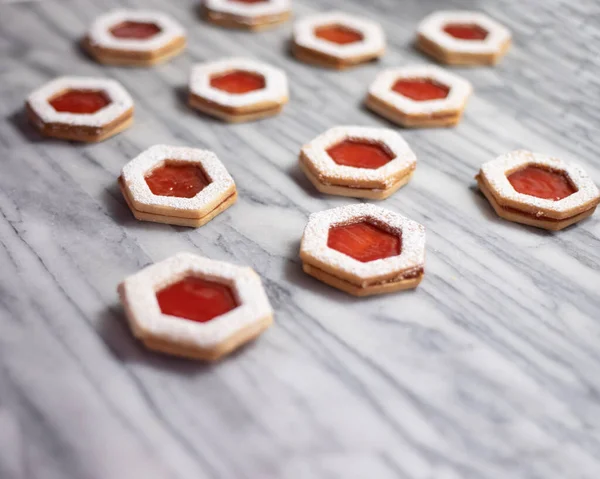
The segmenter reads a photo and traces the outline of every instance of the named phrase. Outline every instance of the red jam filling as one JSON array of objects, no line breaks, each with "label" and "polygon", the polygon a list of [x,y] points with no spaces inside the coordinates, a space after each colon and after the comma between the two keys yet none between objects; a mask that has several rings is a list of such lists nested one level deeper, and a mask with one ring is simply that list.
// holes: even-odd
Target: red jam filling
[{"label": "red jam filling", "polygon": [[443,99],[447,97],[450,90],[448,87],[429,79],[401,79],[396,81],[392,88],[392,90],[415,101],[425,101]]},{"label": "red jam filling", "polygon": [[50,105],[58,112],[64,112],[78,114],[92,114],[105,107],[110,104],[110,100],[106,94],[102,91],[90,90],[69,90],[49,100]]},{"label": "red jam filling", "polygon": [[361,262],[368,262],[389,257],[400,255],[402,245],[400,236],[384,230],[366,221],[361,222],[347,225],[337,226],[330,228],[328,236],[328,246]]},{"label": "red jam filling", "polygon": [[463,40],[481,41],[486,39],[488,32],[480,26],[473,24],[449,24],[444,27],[443,30],[450,35],[455,38]]},{"label": "red jam filling", "polygon": [[238,306],[233,292],[229,286],[193,276],[189,276],[159,291],[156,295],[162,313],[198,322],[207,322],[232,310]]},{"label": "red jam filling", "polygon": [[340,165],[349,166],[359,168],[376,169],[386,164],[395,158],[388,150],[378,143],[372,143],[361,141],[347,139],[329,148],[327,152],[334,162]]},{"label": "red jam filling", "polygon": [[551,170],[535,166],[528,166],[511,174],[507,178],[515,190],[520,193],[545,199],[549,199],[557,201],[569,196],[577,191],[565,173]]},{"label": "red jam filling", "polygon": [[316,28],[314,32],[316,37],[338,44],[343,45],[357,42],[363,40],[363,35],[355,30],[339,25],[329,25]]},{"label": "red jam filling", "polygon": [[152,37],[161,31],[160,27],[153,23],[129,21],[125,21],[115,26],[110,29],[111,34],[115,37],[125,39],[147,39]]},{"label": "red jam filling", "polygon": [[257,90],[263,89],[265,86],[265,80],[263,76],[255,73],[240,70],[238,71],[232,71],[220,75],[214,76],[210,79],[210,85],[215,88],[233,94],[242,94]]},{"label": "red jam filling", "polygon": [[167,196],[187,198],[192,198],[210,183],[203,171],[197,166],[189,164],[171,164],[167,163],[154,169],[144,178],[153,194],[160,196]]}]

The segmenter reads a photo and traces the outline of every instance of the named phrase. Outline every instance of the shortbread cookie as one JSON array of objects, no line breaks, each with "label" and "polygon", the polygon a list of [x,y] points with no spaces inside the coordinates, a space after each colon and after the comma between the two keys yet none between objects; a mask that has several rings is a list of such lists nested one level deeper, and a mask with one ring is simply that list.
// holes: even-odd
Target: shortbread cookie
[{"label": "shortbread cookie", "polygon": [[336,208],[311,215],[301,242],[300,255],[306,273],[329,285],[356,296],[365,296],[393,292],[417,287],[424,275],[425,244],[425,230],[423,226],[394,212],[369,204],[356,204]]},{"label": "shortbread cookie", "polygon": [[107,79],[82,77],[58,77],[28,95],[25,106],[29,121],[45,136],[67,140],[86,142],[97,142],[102,141],[128,128],[133,123],[133,99],[117,81]]},{"label": "shortbread cookie", "polygon": [[405,127],[444,127],[453,126],[459,123],[468,99],[472,91],[470,83],[462,78],[438,67],[430,65],[418,65],[388,69],[380,73],[370,87],[365,103],[372,110],[390,121]]},{"label": "shortbread cookie", "polygon": [[480,189],[489,201],[498,215],[508,220],[550,230],[560,230],[591,215],[600,201],[600,192],[591,179],[580,166],[555,158],[523,150],[518,150],[501,156],[495,160],[483,164],[479,173],[476,177]]},{"label": "shortbread cookie", "polygon": [[255,338],[272,324],[273,312],[258,275],[250,268],[237,266],[187,253],[181,253],[146,268],[124,280],[118,289],[132,333],[150,349],[169,354],[208,361],[217,360]]},{"label": "shortbread cookie", "polygon": [[421,23],[418,28],[416,44],[419,49],[438,61],[446,64],[471,66],[478,65],[493,65],[499,62],[508,50],[511,43],[511,34],[509,30],[483,13],[468,11],[440,11],[427,16]]},{"label": "shortbread cookie", "polygon": [[164,13],[148,10],[135,10],[117,9],[98,17],[92,25],[89,31],[82,41],[83,48],[95,59],[100,63],[116,65],[137,66],[148,66],[164,62],[182,52],[186,44],[185,30],[174,20]]},{"label": "shortbread cookie", "polygon": [[319,66],[339,69],[343,69],[376,59],[383,55],[385,48],[385,36],[381,27],[375,22],[341,12],[331,12],[303,18],[295,23],[292,46],[293,54],[299,59],[307,63]]},{"label": "shortbread cookie", "polygon": [[256,31],[268,29],[288,21],[291,15],[291,0],[204,0],[202,7],[203,16],[210,22],[217,25],[229,28],[235,28],[246,29]]},{"label": "shortbread cookie", "polygon": [[416,165],[416,156],[400,134],[388,129],[370,128],[355,126],[338,126],[327,131],[302,147],[299,158],[299,165],[308,178],[319,191],[327,194],[380,200],[387,198],[410,180]]},{"label": "shortbread cookie", "polygon": [[288,100],[288,92],[287,77],[282,70],[254,60],[242,58],[232,58],[197,65],[192,70],[189,88],[189,103],[191,107],[204,113],[229,122],[238,122],[258,120],[278,114]]},{"label": "shortbread cookie", "polygon": [[237,198],[235,183],[215,154],[209,151],[183,147],[156,145],[145,151],[124,166],[119,181],[120,188],[136,219],[182,226],[198,227],[205,224],[217,215],[234,204]]}]

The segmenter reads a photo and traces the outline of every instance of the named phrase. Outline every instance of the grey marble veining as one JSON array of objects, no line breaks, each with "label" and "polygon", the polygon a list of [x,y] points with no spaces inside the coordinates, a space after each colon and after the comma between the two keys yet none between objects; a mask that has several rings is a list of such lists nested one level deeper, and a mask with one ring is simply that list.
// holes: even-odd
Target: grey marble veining
[{"label": "grey marble veining", "polygon": [[[290,25],[260,35],[224,30],[197,21],[193,0],[43,0],[38,2],[0,3],[0,371],[0,479],[58,478],[375,479],[596,479],[600,471],[600,215],[557,234],[501,221],[474,187],[473,176],[481,163],[519,146],[580,162],[600,184],[600,55],[600,5],[596,0],[529,2],[510,1],[297,0],[296,15],[337,7],[381,21],[388,35],[389,51],[381,62],[340,73],[316,69],[295,61],[287,54]],[[410,47],[417,22],[430,11],[451,6],[481,9],[508,26],[516,38],[510,53],[497,68],[457,69],[476,89],[459,128],[402,132],[420,158],[413,182],[381,204],[425,224],[428,234],[426,277],[417,291],[370,299],[354,299],[303,275],[296,252],[309,213],[352,201],[318,195],[295,165],[300,146],[334,124],[389,125],[360,106],[367,87],[381,67],[429,61]],[[261,339],[218,365],[202,365],[146,352],[130,335],[114,289],[120,280],[142,267],[183,250],[254,267],[263,278],[276,314],[276,324]],[[156,142],[214,149],[235,178],[241,197],[236,205],[199,230],[136,222],[121,197],[115,181],[123,163]],[[136,100],[136,123],[129,131],[96,146],[44,140],[26,123],[21,110],[27,92],[59,74],[102,75],[120,80]],[[196,114],[184,106],[185,86],[192,63],[234,54],[252,55],[286,69],[291,79],[291,101],[280,117],[256,123],[229,126]],[[83,55],[75,43],[95,16],[117,5],[153,7],[169,12],[189,29],[189,49],[170,63],[151,70],[101,67]]]}]

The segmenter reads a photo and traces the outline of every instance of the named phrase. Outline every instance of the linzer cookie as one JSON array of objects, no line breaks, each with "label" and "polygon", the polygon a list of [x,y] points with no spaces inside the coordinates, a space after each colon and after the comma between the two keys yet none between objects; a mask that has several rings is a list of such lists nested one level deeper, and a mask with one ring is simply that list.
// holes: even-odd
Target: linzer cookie
[{"label": "linzer cookie", "polygon": [[215,154],[209,151],[183,147],[156,145],[145,151],[124,166],[118,182],[125,199],[135,217],[140,220],[184,226],[197,227],[202,226],[235,203],[237,196],[235,183]]},{"label": "linzer cookie", "polygon": [[203,16],[211,23],[224,27],[246,29],[256,31],[268,29],[288,21],[291,15],[291,4],[290,0],[204,0],[202,7]]},{"label": "linzer cookie", "polygon": [[302,147],[299,158],[300,167],[314,186],[323,193],[335,195],[381,200],[387,198],[410,180],[416,166],[416,156],[400,134],[388,129],[370,128],[355,126],[338,126],[327,131]]},{"label": "linzer cookie", "polygon": [[260,335],[272,323],[273,313],[259,277],[251,268],[237,266],[187,253],[181,253],[148,267],[124,280],[118,289],[132,333],[144,343],[147,348],[164,353],[190,358],[210,361],[219,359]]},{"label": "linzer cookie", "polygon": [[369,88],[366,104],[370,109],[387,119],[404,127],[444,127],[456,125],[460,120],[467,101],[472,91],[472,87],[469,82],[456,75],[437,67],[429,65],[418,65],[388,69],[379,74]]},{"label": "linzer cookie", "polygon": [[393,292],[417,287],[424,275],[425,246],[425,230],[422,225],[394,212],[369,204],[354,204],[312,214],[305,229],[301,244],[300,255],[306,273],[329,285],[356,296],[365,296]]},{"label": "linzer cookie", "polygon": [[483,13],[468,11],[440,11],[427,16],[421,23],[418,28],[416,44],[420,50],[442,63],[454,65],[493,65],[499,62],[508,50],[511,43],[511,34],[509,30]]},{"label": "linzer cookie", "polygon": [[192,70],[189,88],[189,103],[191,107],[200,111],[228,122],[237,122],[252,121],[272,116],[278,114],[288,100],[288,90],[287,77],[283,71],[267,64],[246,58],[232,58],[197,65]]},{"label": "linzer cookie", "polygon": [[58,77],[31,93],[26,101],[25,108],[30,122],[45,136],[67,140],[86,142],[100,142],[128,128],[133,123],[133,100],[124,88],[116,81],[107,79],[82,77]]},{"label": "linzer cookie", "polygon": [[348,14],[340,12],[330,12],[315,15],[298,20],[294,26],[292,49],[293,54],[300,60],[314,65],[339,69],[343,69],[374,60],[382,56],[385,50],[385,37],[382,28],[375,22]]},{"label": "linzer cookie", "polygon": [[483,164],[479,173],[476,177],[479,187],[499,216],[507,220],[549,230],[561,230],[593,214],[600,200],[600,192],[591,179],[580,166],[555,158],[523,150],[518,150],[501,156],[495,160]]},{"label": "linzer cookie", "polygon": [[135,66],[149,66],[163,62],[179,54],[185,48],[186,38],[184,29],[174,20],[166,14],[154,11],[117,9],[112,11],[97,18],[82,41],[83,48],[97,61],[105,64]]}]

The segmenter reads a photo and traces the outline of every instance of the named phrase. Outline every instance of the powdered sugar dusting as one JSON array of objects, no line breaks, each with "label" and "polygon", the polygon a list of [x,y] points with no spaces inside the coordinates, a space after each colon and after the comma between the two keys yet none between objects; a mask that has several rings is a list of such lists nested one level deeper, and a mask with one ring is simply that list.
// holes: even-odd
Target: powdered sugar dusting
[{"label": "powdered sugar dusting", "polygon": [[[375,281],[379,278],[410,271],[424,266],[425,252],[425,228],[418,223],[392,211],[370,204],[352,204],[312,214],[305,229],[301,245],[301,252],[304,258],[329,265],[340,271],[356,276],[362,281]],[[329,229],[334,226],[358,222],[364,219],[369,219],[380,225],[384,225],[392,231],[402,232],[402,251],[400,255],[363,263],[327,246]]]},{"label": "powdered sugar dusting", "polygon": [[[459,53],[486,54],[493,54],[501,50],[504,44],[511,39],[511,34],[508,29],[483,13],[471,11],[438,11],[426,17],[420,24],[418,28],[418,33],[430,41],[435,43],[447,50]],[[444,27],[449,24],[459,24],[476,25],[486,30],[488,34],[484,40],[478,41],[467,40],[455,38],[444,31]]]},{"label": "powdered sugar dusting", "polygon": [[[404,114],[428,115],[440,112],[462,110],[472,91],[472,86],[468,81],[448,71],[433,65],[412,65],[408,66],[388,69],[380,72],[369,88],[369,94],[386,103]],[[416,101],[400,94],[391,89],[399,79],[429,79],[448,87],[450,90],[446,98],[423,101]]]},{"label": "powdered sugar dusting", "polygon": [[[65,76],[52,80],[30,94],[27,99],[28,104],[44,123],[58,123],[71,126],[82,126],[100,128],[117,119],[133,107],[133,100],[124,88],[115,80],[98,78]],[[58,112],[49,104],[49,99],[67,90],[101,90],[110,98],[111,103],[93,114],[79,114],[64,112]]]},{"label": "powdered sugar dusting", "polygon": [[[92,25],[88,33],[88,38],[92,46],[96,46],[118,50],[146,52],[157,50],[164,47],[177,39],[185,36],[186,32],[182,26],[169,16],[161,12],[149,10],[116,9],[98,17]],[[115,37],[110,30],[117,25],[126,21],[134,22],[153,23],[161,29],[156,35],[146,39],[124,38]]]},{"label": "powdered sugar dusting", "polygon": [[[210,259],[187,253],[181,253],[148,267],[124,280],[121,290],[121,298],[127,307],[128,318],[136,336],[153,337],[202,348],[215,347],[242,329],[262,320],[273,313],[260,279],[252,269]],[[156,292],[189,275],[196,275],[208,280],[220,282],[232,286],[239,303],[238,307],[208,322],[202,323],[168,315],[162,314],[156,296]]]},{"label": "powdered sugar dusting", "polygon": [[[298,20],[294,26],[294,41],[297,45],[341,59],[347,59],[371,54],[375,56],[382,54],[385,47],[385,35],[382,28],[378,23],[346,13],[334,11],[315,15]],[[316,36],[315,29],[327,25],[340,25],[361,33],[363,38],[359,41],[343,45],[327,41]]]},{"label": "powdered sugar dusting", "polygon": [[[414,153],[400,134],[390,129],[353,126],[339,126],[331,129],[322,134],[303,147],[302,151],[306,158],[326,181],[334,182],[341,179],[355,182],[374,181],[380,182],[386,186],[390,186],[398,179],[397,174],[414,169],[417,159]],[[327,154],[327,149],[347,139],[363,140],[384,145],[396,158],[377,169],[360,168],[338,164]]]},{"label": "powdered sugar dusting", "polygon": [[[549,216],[553,213],[563,213],[591,202],[600,202],[600,192],[586,172],[578,165],[545,155],[524,150],[518,150],[503,155],[492,161],[483,164],[480,171],[489,185],[494,196],[500,200],[517,202],[535,208]],[[528,165],[535,165],[565,172],[576,188],[576,192],[558,201],[554,201],[520,193],[516,191],[507,179],[508,174]]]},{"label": "powdered sugar dusting", "polygon": [[233,0],[204,0],[204,7],[215,12],[228,14],[243,18],[251,18],[282,14],[291,11],[291,0],[270,0],[254,3],[246,3]]},{"label": "powdered sugar dusting", "polygon": [[[217,205],[222,202],[235,186],[234,181],[224,166],[214,153],[210,151],[190,148],[161,145],[155,145],[142,153],[124,166],[121,175],[127,189],[134,201],[143,205],[166,207],[175,210],[192,211],[204,208],[211,204]],[[192,163],[200,166],[211,182],[196,195],[191,198],[160,196],[153,194],[145,180],[145,176],[154,168],[166,161]]]},{"label": "powdered sugar dusting", "polygon": [[[261,62],[246,58],[229,58],[216,61],[200,64],[193,67],[191,74],[189,89],[191,93],[206,100],[228,107],[238,107],[249,106],[265,102],[286,103],[288,96],[288,87],[286,74],[283,70]],[[214,88],[210,84],[211,76],[237,70],[246,71],[262,75],[265,80],[265,88],[242,94],[233,94]]]}]

